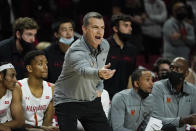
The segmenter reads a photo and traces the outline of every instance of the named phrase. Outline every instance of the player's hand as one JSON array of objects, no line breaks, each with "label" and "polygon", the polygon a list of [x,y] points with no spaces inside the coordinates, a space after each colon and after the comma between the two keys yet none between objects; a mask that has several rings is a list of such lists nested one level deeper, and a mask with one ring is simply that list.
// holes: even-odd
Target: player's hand
[{"label": "player's hand", "polygon": [[59,131],[59,128],[54,126],[41,126],[41,130],[42,129],[45,131]]}]

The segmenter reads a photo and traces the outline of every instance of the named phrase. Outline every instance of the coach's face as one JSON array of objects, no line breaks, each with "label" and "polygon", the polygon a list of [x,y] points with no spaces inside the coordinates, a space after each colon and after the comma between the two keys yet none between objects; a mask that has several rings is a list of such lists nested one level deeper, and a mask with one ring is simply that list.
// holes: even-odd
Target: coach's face
[{"label": "coach's face", "polygon": [[86,26],[82,26],[83,34],[89,45],[90,44],[93,48],[97,48],[98,46],[101,42],[104,35],[104,29],[105,27],[103,19],[93,18],[89,18],[89,24]]}]

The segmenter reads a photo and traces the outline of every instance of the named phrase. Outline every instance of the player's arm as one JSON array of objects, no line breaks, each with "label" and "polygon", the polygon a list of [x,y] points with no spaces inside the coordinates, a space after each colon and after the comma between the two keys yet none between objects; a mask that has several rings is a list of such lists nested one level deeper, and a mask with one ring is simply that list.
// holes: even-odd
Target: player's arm
[{"label": "player's arm", "polygon": [[17,84],[15,89],[12,92],[12,101],[10,107],[10,111],[12,118],[12,120],[8,122],[4,123],[4,125],[12,128],[18,128],[23,126],[24,124],[24,113],[22,107],[22,93],[19,85]]},{"label": "player's arm", "polygon": [[[43,124],[41,125],[46,126],[50,126],[52,123],[53,116],[54,112],[53,101],[53,97],[49,104],[44,116]],[[54,84],[51,84],[52,92],[52,97],[54,94]]]},{"label": "player's arm", "polygon": [[[44,117],[43,123],[41,127],[41,129],[49,131],[59,131],[58,127],[52,126],[50,125],[52,125],[52,121],[54,113],[53,100],[53,98],[48,106],[47,110]],[[54,84],[49,83],[51,84],[52,92],[52,98],[54,95]]]}]

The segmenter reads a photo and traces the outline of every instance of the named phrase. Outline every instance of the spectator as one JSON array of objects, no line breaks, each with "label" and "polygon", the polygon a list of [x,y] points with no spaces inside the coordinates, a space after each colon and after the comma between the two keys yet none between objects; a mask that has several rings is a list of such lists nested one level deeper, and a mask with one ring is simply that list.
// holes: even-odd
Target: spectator
[{"label": "spectator", "polygon": [[77,38],[78,37],[74,37],[74,24],[72,20],[67,18],[65,18],[53,24],[54,36],[56,40],[55,39],[55,43],[51,44],[52,45],[45,49],[44,49],[46,56],[48,60],[48,76],[47,81],[54,83],[55,83],[59,76],[61,72],[63,63],[64,61],[64,57],[67,50],[70,46]]},{"label": "spectator", "polygon": [[130,15],[131,17],[132,26],[133,30],[132,31],[132,35],[130,40],[133,45],[136,46],[138,52],[144,51],[143,50],[142,42],[143,42],[141,26],[144,21],[144,20],[146,17],[143,1],[144,0],[113,0],[112,5],[113,15],[119,14],[123,13],[124,14]]},{"label": "spectator", "polygon": [[[167,17],[167,11],[165,3],[161,0],[144,0],[144,4],[146,16],[143,23],[141,27],[142,27],[143,40],[144,52],[147,59],[149,59],[148,56],[153,54],[154,55],[159,55],[161,54],[162,46],[162,26],[165,21],[166,21]],[[153,47],[153,51],[152,49]]]},{"label": "spectator", "polygon": [[22,18],[22,17],[16,20],[13,25],[13,35],[11,38],[4,40],[0,42],[0,61],[5,61],[5,60],[12,63],[14,66],[16,70],[17,74],[17,79],[21,79],[25,77],[25,73],[26,73],[24,65],[24,55],[31,50],[35,49],[34,44],[33,44],[35,41],[35,37],[37,33],[38,27],[37,23],[32,19],[27,17]]},{"label": "spectator", "polygon": [[173,9],[173,17],[169,18],[165,23],[163,29],[164,46],[163,57],[170,59],[168,60],[173,60],[174,58],[179,56],[182,57],[183,57],[188,60],[190,58],[188,58],[190,51],[190,47],[194,45],[195,39],[194,30],[193,26],[185,22],[184,20],[186,16],[186,11],[184,3],[178,2],[174,4]]},{"label": "spectator", "polygon": [[170,0],[170,1],[168,5],[168,13],[171,17],[172,13],[172,9],[173,11],[172,7],[173,7],[175,3],[179,2],[183,3],[185,7],[183,8],[185,8],[187,12],[186,15],[186,19],[185,19],[188,23],[193,24],[194,16],[194,12],[193,11],[192,4],[191,6],[188,2],[188,0]]},{"label": "spectator", "polygon": [[113,15],[111,21],[112,28],[114,33],[107,39],[110,45],[110,49],[107,58],[106,63],[111,63],[111,69],[116,69],[116,72],[114,76],[110,79],[104,81],[104,85],[105,89],[109,92],[110,98],[111,100],[113,96],[113,95],[118,92],[127,88],[128,82],[129,77],[136,67],[136,53],[137,55],[136,47],[133,46],[128,40],[130,39],[132,30],[131,24],[131,20],[130,16],[119,14],[121,15]]},{"label": "spectator", "polygon": [[155,78],[158,80],[164,79],[168,78],[168,74],[170,70],[169,66],[170,68],[170,61],[168,59],[164,58],[160,58],[158,59],[157,60],[154,64],[153,66],[153,70],[156,74]]},{"label": "spectator", "polygon": [[[11,131],[11,129],[15,131],[20,131],[25,129],[20,128],[24,125],[24,113],[23,113],[21,101],[19,97],[19,94],[21,94],[18,83],[17,85],[16,72],[13,65],[9,63],[1,62],[0,69],[0,130],[3,131]],[[17,128],[19,129],[16,129]]]}]

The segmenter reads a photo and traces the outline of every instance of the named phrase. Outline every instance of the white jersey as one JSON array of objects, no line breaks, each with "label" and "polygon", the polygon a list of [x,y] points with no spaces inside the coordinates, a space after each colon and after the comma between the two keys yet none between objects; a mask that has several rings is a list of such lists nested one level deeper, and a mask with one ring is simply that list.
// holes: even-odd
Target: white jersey
[{"label": "white jersey", "polygon": [[24,78],[23,80],[19,80],[18,82],[21,87],[22,91],[22,106],[24,111],[25,117],[25,124],[28,124],[34,126],[42,126],[44,116],[45,112],[46,111],[49,104],[52,99],[52,89],[49,84],[45,81],[43,81],[43,92],[41,97],[39,98],[37,98],[32,94],[28,85],[28,78]]},{"label": "white jersey", "polygon": [[0,123],[4,123],[8,121],[12,120],[11,114],[10,111],[10,106],[12,99],[12,91],[11,91],[7,89],[6,93],[0,100]]}]

